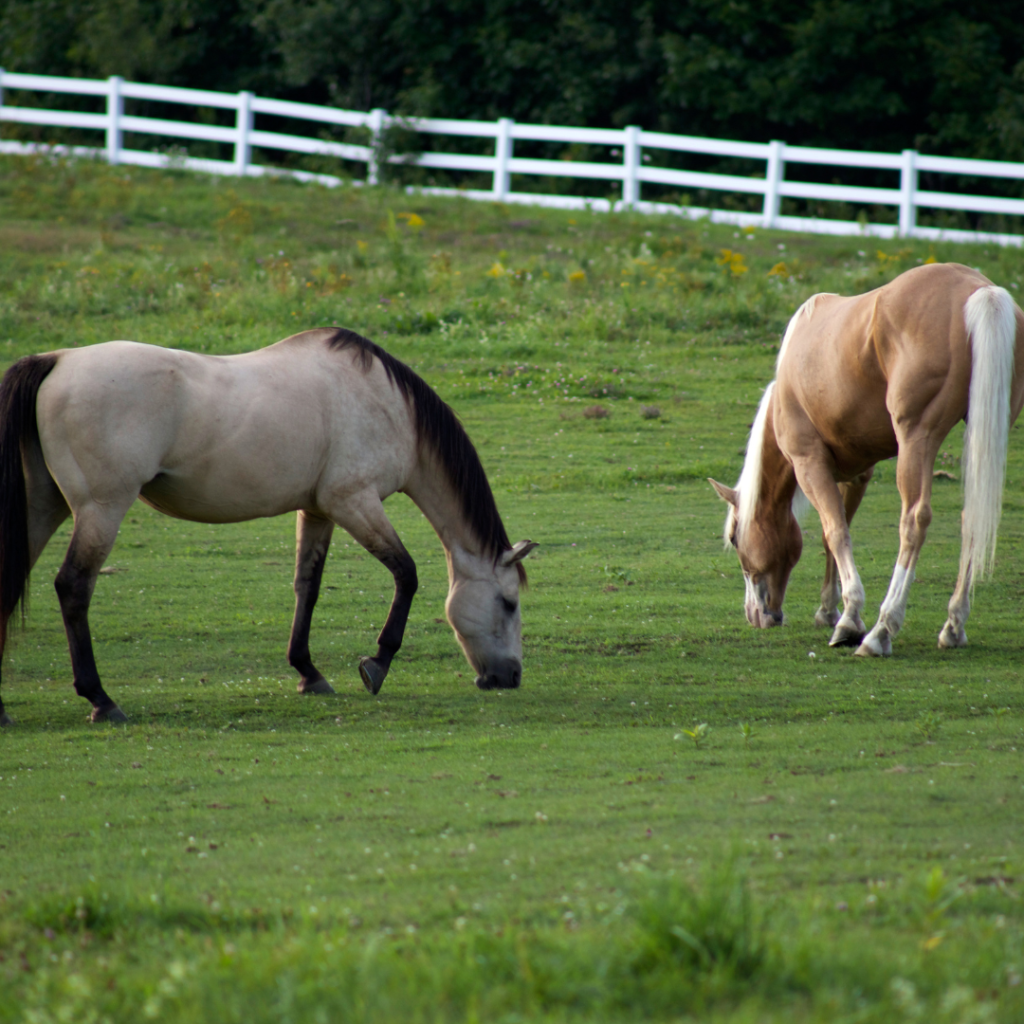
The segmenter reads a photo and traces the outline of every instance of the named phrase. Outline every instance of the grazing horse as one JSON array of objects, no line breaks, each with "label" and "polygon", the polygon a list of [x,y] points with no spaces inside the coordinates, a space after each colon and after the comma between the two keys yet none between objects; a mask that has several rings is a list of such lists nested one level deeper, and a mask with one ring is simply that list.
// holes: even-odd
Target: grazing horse
[{"label": "grazing horse", "polygon": [[[450,586],[446,614],[482,689],[518,687],[521,679],[520,584],[526,583],[522,560],[536,545],[531,541],[510,544],[478,455],[453,411],[411,369],[371,342],[348,330],[320,329],[301,333],[246,355],[217,357],[121,341],[21,358],[0,382],[0,655],[11,616],[24,596],[31,568],[56,529],[71,514],[74,523],[69,547],[55,582],[69,643],[75,691],[93,704],[92,720],[124,721],[125,716],[103,689],[94,659],[87,614],[98,573],[114,544],[120,523],[136,498],[171,516],[204,523],[229,523],[297,511],[296,601],[288,654],[303,693],[334,692],[310,658],[309,631],[333,528],[340,525],[393,573],[396,592],[374,656],[362,659],[358,670],[368,691],[378,693],[401,643],[417,582],[416,567],[383,510],[382,500],[398,490],[407,493],[435,528],[446,551]],[[0,724],[10,723],[0,702]]]},{"label": "grazing horse", "polygon": [[[796,514],[804,495],[821,515],[827,569],[816,624],[835,628],[829,644],[855,646],[859,655],[889,655],[892,639],[903,624],[910,585],[932,515],[930,503],[934,463],[941,444],[957,422],[966,420],[963,461],[964,499],[959,576],[938,641],[942,649],[966,645],[965,627],[975,580],[991,569],[1000,517],[1009,429],[1024,404],[1024,314],[1005,290],[992,284],[980,272],[958,264],[929,264],[908,271],[882,287],[857,297],[818,294],[803,304],[789,322],[777,360],[776,379],[766,390],[755,418],[742,473],[735,489],[710,481],[721,498],[729,503],[724,537],[738,553],[746,584],[746,615],[752,626],[779,625],[788,578],[801,553],[802,537]],[[866,598],[852,555],[849,524],[861,501],[876,462],[897,456],[897,484],[902,500],[899,555],[876,625],[867,635],[860,614]]]}]

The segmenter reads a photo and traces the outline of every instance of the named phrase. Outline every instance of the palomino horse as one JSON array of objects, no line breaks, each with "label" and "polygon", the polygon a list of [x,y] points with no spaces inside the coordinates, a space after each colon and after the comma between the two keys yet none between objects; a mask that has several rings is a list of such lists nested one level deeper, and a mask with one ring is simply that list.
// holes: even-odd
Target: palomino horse
[{"label": "palomino horse", "polygon": [[[831,645],[858,645],[857,655],[887,655],[904,620],[910,584],[932,515],[930,503],[934,463],[942,442],[957,422],[967,421],[963,459],[964,501],[959,576],[938,641],[940,648],[964,647],[972,584],[992,567],[1001,508],[1009,428],[1024,403],[1024,314],[1005,290],[993,285],[978,271],[956,264],[932,264],[912,269],[881,288],[853,298],[821,293],[806,301],[790,321],[778,356],[776,378],[764,394],[752,430],[743,471],[735,489],[710,481],[730,507],[725,524],[726,541],[737,550],[746,583],[746,615],[752,625],[764,627],[782,623],[782,605],[789,576],[801,553],[802,537],[794,507],[804,494],[820,514],[826,553],[826,573],[816,624],[834,628]],[[853,559],[849,528],[877,462],[895,456],[902,505],[899,555],[876,626],[867,634],[860,616],[866,597]],[[840,583],[843,608],[839,617]]]},{"label": "palomino horse", "polygon": [[[401,644],[417,581],[415,565],[385,514],[381,501],[398,490],[407,493],[434,526],[446,551],[450,586],[445,611],[482,689],[518,687],[521,679],[520,584],[526,581],[521,561],[536,545],[529,541],[510,544],[478,455],[452,410],[411,369],[371,342],[348,330],[322,329],[300,333],[262,350],[229,357],[214,357],[122,341],[22,358],[0,382],[0,654],[11,616],[25,592],[30,570],[60,523],[73,515],[72,540],[55,582],[70,648],[75,690],[93,704],[92,720],[122,721],[126,717],[104,690],[95,664],[87,615],[98,572],[113,547],[121,520],[137,497],[170,516],[206,523],[235,522],[297,510],[296,603],[288,651],[289,663],[300,673],[299,692],[328,693],[333,690],[311,661],[308,632],[333,528],[339,524],[392,572],[395,595],[374,656],[360,660],[361,680],[377,694]],[[0,703],[0,722],[9,722]]]}]

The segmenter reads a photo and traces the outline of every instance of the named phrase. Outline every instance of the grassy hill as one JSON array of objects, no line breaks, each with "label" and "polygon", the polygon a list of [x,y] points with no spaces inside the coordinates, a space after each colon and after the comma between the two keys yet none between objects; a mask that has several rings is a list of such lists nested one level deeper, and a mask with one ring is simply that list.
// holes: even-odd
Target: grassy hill
[{"label": "grassy hill", "polygon": [[[384,618],[392,587],[388,572],[343,535],[336,536],[313,629],[312,650],[339,696],[300,698],[283,655],[292,608],[292,517],[225,527],[171,521],[137,504],[98,583],[90,620],[105,687],[131,717],[128,727],[91,727],[74,692],[52,581],[68,539],[64,528],[33,573],[31,617],[4,664],[3,697],[17,724],[0,735],[0,1020],[424,1020],[1017,1021],[1024,1015],[1024,913],[1021,909],[1024,713],[1019,672],[1024,581],[1024,450],[1014,429],[997,572],[977,593],[966,651],[935,649],[958,562],[959,485],[942,479],[905,626],[888,661],[856,660],[813,626],[822,564],[812,515],[781,629],[757,633],[745,625],[740,567],[720,542],[724,510],[704,478],[736,479],[747,432],[789,315],[810,293],[864,291],[927,259],[964,261],[1016,291],[1024,270],[1018,250],[746,232],[681,219],[560,212],[410,196],[396,191],[321,188],[8,158],[0,161],[0,349],[6,363],[29,353],[120,338],[216,353],[244,352],[303,329],[336,323],[368,335],[418,370],[458,412],[481,454],[511,536],[538,539],[524,601],[524,687],[516,693],[480,693],[443,617],[445,558],[429,525],[402,495],[386,505],[421,577],[406,642],[378,699],[364,692],[355,669]],[[894,465],[881,465],[852,530],[872,613],[886,590],[898,543]],[[959,476],[960,433],[944,444],[939,466]]]}]

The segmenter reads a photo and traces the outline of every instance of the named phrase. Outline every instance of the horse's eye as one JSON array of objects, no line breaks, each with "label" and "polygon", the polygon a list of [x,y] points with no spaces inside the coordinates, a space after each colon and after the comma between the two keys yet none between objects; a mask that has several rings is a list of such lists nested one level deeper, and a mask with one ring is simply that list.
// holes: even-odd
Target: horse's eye
[{"label": "horse's eye", "polygon": [[734,527],[730,535],[729,540],[730,544],[735,548],[737,547],[737,529]]},{"label": "horse's eye", "polygon": [[505,611],[509,614],[514,614],[518,606],[516,602],[502,596],[501,600],[503,603]]}]

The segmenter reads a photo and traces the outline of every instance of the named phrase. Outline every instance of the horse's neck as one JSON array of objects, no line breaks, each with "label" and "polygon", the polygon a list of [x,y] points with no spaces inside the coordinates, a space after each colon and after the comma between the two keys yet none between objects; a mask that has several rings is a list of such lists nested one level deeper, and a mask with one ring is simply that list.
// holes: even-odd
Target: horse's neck
[{"label": "horse's neck", "polygon": [[789,513],[797,485],[795,472],[792,464],[782,451],[779,445],[775,429],[775,417],[777,409],[777,396],[771,403],[766,415],[761,455],[761,468],[757,506],[766,513],[773,514]]},{"label": "horse's neck", "polygon": [[445,472],[431,457],[422,455],[407,484],[403,489],[431,524],[445,549],[450,583],[457,578],[473,574],[473,566],[483,561],[484,555],[481,543],[472,530],[464,514],[461,497],[451,485]]}]

